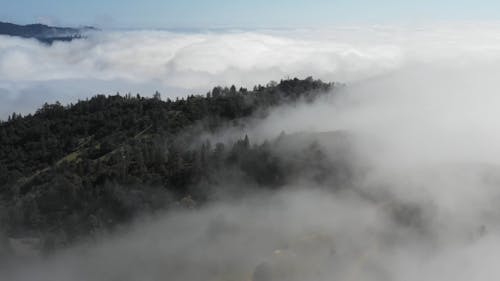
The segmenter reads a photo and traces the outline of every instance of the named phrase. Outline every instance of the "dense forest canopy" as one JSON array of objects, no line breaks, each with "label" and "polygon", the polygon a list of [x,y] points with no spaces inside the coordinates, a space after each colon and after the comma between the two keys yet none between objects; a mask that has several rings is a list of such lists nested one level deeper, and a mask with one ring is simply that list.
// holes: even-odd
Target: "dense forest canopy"
[{"label": "dense forest canopy", "polygon": [[303,80],[293,79],[256,87],[252,90],[232,86],[228,88],[217,87],[203,96],[193,95],[173,101],[169,99],[163,100],[158,92],[151,98],[134,95],[100,95],[65,106],[58,103],[43,105],[36,113],[25,116],[13,114],[0,125],[0,222],[7,235],[15,237],[26,236],[43,237],[50,245],[70,243],[80,237],[115,227],[130,220],[141,213],[178,207],[193,207],[207,201],[218,192],[216,187],[235,178],[243,178],[250,188],[278,189],[295,175],[307,175],[311,180],[320,181],[333,180],[337,182],[346,180],[349,170],[340,163],[332,164],[330,159],[323,157],[320,146],[312,140],[300,149],[286,150],[284,144],[293,138],[277,131],[276,139],[254,144],[244,133],[236,141],[212,143],[210,139],[199,139],[202,134],[213,134],[228,127],[239,128],[244,132],[248,118],[264,118],[272,107],[299,102],[311,102],[319,96],[334,92],[334,84],[308,78]]}]

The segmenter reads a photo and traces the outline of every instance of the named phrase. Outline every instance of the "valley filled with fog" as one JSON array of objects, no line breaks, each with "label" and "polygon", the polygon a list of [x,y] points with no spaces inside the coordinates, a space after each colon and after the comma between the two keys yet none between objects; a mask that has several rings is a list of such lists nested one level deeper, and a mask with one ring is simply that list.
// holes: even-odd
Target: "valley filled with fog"
[{"label": "valley filled with fog", "polygon": [[[176,133],[189,135],[183,146],[191,148],[206,141],[244,147],[236,152],[252,159],[254,166],[275,167],[266,161],[280,162],[280,179],[245,173],[246,162],[239,168],[217,170],[217,180],[204,182],[198,190],[211,190],[202,204],[197,198],[186,197],[174,208],[136,215],[130,222],[113,231],[99,233],[46,255],[11,258],[0,263],[0,276],[8,276],[7,280],[75,281],[94,280],[312,280],[485,280],[500,275],[500,269],[496,265],[500,245],[500,100],[498,78],[500,71],[500,24],[442,24],[423,26],[367,26],[324,29],[240,31],[234,30],[188,32],[146,31],[95,32],[85,39],[46,45],[30,39],[0,36],[0,118],[6,119],[12,112],[33,113],[45,102],[75,103],[97,94],[136,93],[151,95],[158,89],[163,100],[195,94],[203,95],[217,85],[249,88],[259,84],[282,89],[288,78],[312,77],[334,83],[332,87],[321,87],[321,94],[303,97],[266,107],[264,115],[258,107],[247,116],[230,119],[215,130],[204,130],[198,121]],[[263,156],[259,149],[263,149],[272,156]],[[229,97],[237,93],[226,89]]]}]

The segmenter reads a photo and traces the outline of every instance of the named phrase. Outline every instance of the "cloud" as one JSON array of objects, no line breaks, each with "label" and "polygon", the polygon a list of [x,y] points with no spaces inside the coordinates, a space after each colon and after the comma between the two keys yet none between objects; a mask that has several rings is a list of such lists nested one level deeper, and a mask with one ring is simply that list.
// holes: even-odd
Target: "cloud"
[{"label": "cloud", "polygon": [[[178,212],[151,220],[147,223],[140,223],[127,233],[118,235],[98,245],[78,247],[45,261],[13,272],[4,271],[3,275],[14,281],[36,279],[41,281],[66,280],[158,280],[167,277],[176,280],[249,280],[258,266],[275,266],[286,280],[303,280],[299,277],[325,280],[367,277],[372,276],[371,280],[385,280],[377,277],[388,276],[396,271],[391,266],[389,260],[395,260],[397,255],[389,250],[396,245],[411,248],[402,243],[383,241],[391,228],[395,238],[405,236],[404,228],[399,229],[392,224],[385,213],[375,205],[350,194],[334,195],[318,191],[297,191],[274,194],[256,194],[241,202],[225,202],[206,207],[198,211]],[[379,258],[384,258],[384,262],[377,262]]]},{"label": "cloud", "polygon": [[[117,88],[166,87],[177,93],[210,88],[215,84],[238,84],[247,86],[289,76],[315,76],[326,80],[348,82],[348,86],[314,103],[280,107],[263,120],[253,120],[244,132],[222,132],[222,138],[247,133],[254,143],[273,138],[283,130],[289,134],[305,132],[319,133],[339,131],[348,133],[353,146],[352,160],[360,170],[352,180],[353,190],[336,193],[322,191],[313,184],[299,180],[286,187],[289,191],[272,194],[255,194],[243,200],[224,200],[196,211],[176,212],[140,223],[128,231],[93,244],[74,249],[13,273],[11,280],[29,280],[36,276],[38,280],[155,280],[167,277],[178,280],[205,280],[227,278],[231,280],[248,280],[258,265],[267,263],[279,268],[281,257],[289,260],[283,264],[316,268],[305,280],[376,280],[470,280],[498,276],[499,204],[500,135],[498,131],[500,100],[497,78],[500,68],[500,26],[487,24],[435,25],[418,28],[402,27],[373,27],[315,30],[202,33],[185,34],[159,31],[112,32],[93,35],[87,40],[45,46],[30,40],[4,38],[0,39],[0,94],[21,106],[26,103],[21,95],[34,99],[65,97],[67,88],[80,98],[97,91],[113,91]],[[332,142],[318,136],[321,145],[330,157],[335,157]],[[323,250],[307,251],[318,239]],[[311,246],[303,246],[302,241],[313,241]]]},{"label": "cloud", "polygon": [[[397,71],[415,63],[443,64],[466,68],[471,64],[480,62],[493,64],[500,59],[500,39],[497,35],[500,25],[485,24],[449,24],[413,27],[372,26],[328,29],[233,31],[180,33],[164,31],[146,31],[102,32],[91,34],[88,39],[69,42],[60,42],[48,46],[33,40],[0,36],[0,88],[30,106],[22,107],[13,104],[9,112],[1,111],[2,117],[11,111],[34,107],[22,90],[34,85],[43,85],[53,91],[48,96],[68,101],[66,90],[52,86],[63,81],[87,81],[75,90],[77,96],[89,96],[97,92],[112,93],[123,89],[124,84],[135,85],[134,90],[143,87],[149,90],[148,85],[154,85],[167,96],[184,95],[188,93],[202,93],[213,86],[234,84],[249,87],[288,77],[303,77],[312,76],[329,81],[354,82]],[[40,90],[42,100],[47,94]],[[2,102],[10,102],[2,95]],[[98,86],[107,83],[106,87]]]},{"label": "cloud", "polygon": [[[326,79],[347,81],[366,77],[392,69],[400,62],[400,52],[397,47],[380,45],[364,47],[329,40],[313,39],[296,39],[292,34],[280,34],[261,32],[236,32],[176,33],[164,31],[132,31],[128,32],[107,32],[91,34],[88,39],[69,42],[60,42],[48,46],[32,40],[0,36],[0,88],[33,107],[33,105],[20,89],[30,88],[30,91],[38,91],[32,85],[43,85],[53,91],[47,98],[54,96],[67,101],[67,91],[53,86],[64,81],[96,81],[75,89],[78,95],[90,95],[96,92],[112,93],[123,88],[124,84],[135,84],[134,89],[155,85],[168,96],[184,95],[189,92],[202,92],[214,86],[233,84],[249,87],[259,83],[264,84],[272,80],[296,76],[303,77],[312,75]],[[0,112],[3,116],[13,110],[24,109],[14,105],[9,112]],[[40,90],[42,100],[47,94]],[[108,87],[99,87],[105,81]],[[3,95],[2,100],[9,102]]]},{"label": "cloud", "polygon": [[390,192],[412,200],[431,200],[441,207],[458,215],[462,212],[477,212],[496,203],[499,193],[495,191],[494,184],[499,180],[495,175],[500,167],[500,136],[497,129],[500,116],[496,65],[486,64],[470,64],[468,69],[453,65],[421,65],[404,69],[352,84],[336,93],[336,97],[327,97],[310,104],[280,108],[272,113],[264,122],[257,122],[250,130],[250,138],[259,141],[275,137],[283,130],[287,133],[345,131],[352,135],[358,161],[370,168],[370,174],[365,178],[371,191],[376,186],[388,188]]},{"label": "cloud", "polygon": [[[343,42],[307,40],[298,40],[288,36],[271,35],[257,32],[233,32],[184,34],[159,31],[134,31],[128,32],[94,33],[88,40],[80,40],[69,43],[57,43],[50,47],[33,41],[7,37],[2,37],[1,52],[1,75],[7,80],[21,81],[26,79],[40,81],[59,79],[91,78],[98,79],[128,79],[134,81],[144,81],[159,80],[170,86],[181,86],[185,88],[212,87],[214,83],[227,82],[234,76],[238,82],[251,85],[266,76],[254,77],[257,73],[262,72],[281,76],[288,75],[298,75],[306,72],[320,76],[335,74],[342,74],[346,79],[375,72],[398,62],[398,50],[388,46],[372,46],[365,48],[358,46],[347,45]],[[254,74],[249,77],[242,74]]]}]

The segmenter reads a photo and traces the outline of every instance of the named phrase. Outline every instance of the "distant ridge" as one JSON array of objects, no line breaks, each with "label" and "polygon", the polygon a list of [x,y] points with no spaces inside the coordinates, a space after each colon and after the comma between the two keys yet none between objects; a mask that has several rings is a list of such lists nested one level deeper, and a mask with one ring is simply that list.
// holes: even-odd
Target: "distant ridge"
[{"label": "distant ridge", "polygon": [[26,38],[34,38],[42,42],[50,44],[56,41],[71,41],[77,39],[85,38],[85,33],[92,31],[97,31],[96,27],[86,26],[81,28],[59,27],[50,26],[42,24],[38,24],[20,25],[15,24],[6,22],[0,22],[0,35],[5,35],[21,37]]}]

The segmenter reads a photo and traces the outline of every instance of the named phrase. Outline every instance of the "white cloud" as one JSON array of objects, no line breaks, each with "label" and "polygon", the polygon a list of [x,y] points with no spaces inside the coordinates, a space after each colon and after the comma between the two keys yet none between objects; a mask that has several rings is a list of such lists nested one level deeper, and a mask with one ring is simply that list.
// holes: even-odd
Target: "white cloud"
[{"label": "white cloud", "polygon": [[[330,40],[298,38],[289,33],[277,34],[273,32],[232,32],[185,34],[162,31],[133,31],[129,32],[109,32],[92,34],[87,40],[80,40],[69,43],[61,42],[48,46],[31,40],[0,36],[0,88],[14,95],[19,95],[30,107],[34,106],[17,89],[26,88],[35,83],[46,85],[56,91],[50,96],[57,96],[63,100],[67,100],[63,89],[55,89],[51,85],[65,80],[104,81],[125,81],[129,84],[144,85],[159,85],[160,91],[175,88],[178,90],[164,94],[171,96],[184,94],[188,91],[202,92],[216,85],[235,84],[248,87],[258,84],[287,77],[312,75],[328,80],[336,80],[349,81],[379,73],[395,68],[401,62],[401,52],[398,47],[386,45],[366,46],[358,46],[345,42]],[[77,89],[79,95],[90,95],[96,91],[110,93],[123,88],[123,84],[114,84],[105,88],[93,87],[93,83],[87,83],[85,87]],[[41,91],[40,95],[47,95]]]},{"label": "white cloud", "polygon": [[[138,31],[95,34],[88,39],[66,43],[57,43],[50,47],[38,43],[32,40],[25,40],[7,37],[1,37],[1,74],[5,79],[17,81],[30,80],[42,81],[71,78],[118,79],[128,79],[134,81],[143,81],[160,80],[167,85],[188,88],[210,87],[217,83],[231,83],[231,78],[235,78],[238,82],[250,85],[262,81],[263,77],[255,77],[255,73],[262,72],[271,74],[273,79],[288,75],[300,75],[306,72],[311,75],[332,77],[338,75],[343,80],[349,80],[395,66],[399,62],[400,54],[398,47],[380,45],[365,47],[318,38],[313,40],[295,39],[291,35],[284,36],[253,32],[240,32],[189,34],[180,34],[157,31]],[[200,81],[200,76],[205,78]]]},{"label": "white cloud", "polygon": [[[42,84],[53,90],[52,96],[67,101],[67,91],[53,87],[53,82],[82,80],[95,81],[99,86],[104,81],[120,81],[121,84],[107,83],[108,87],[94,87],[93,82],[76,89],[73,95],[86,96],[99,92],[112,93],[123,89],[123,84],[135,84],[134,90],[143,87],[149,90],[148,84],[157,86],[167,96],[183,95],[189,92],[202,92],[216,85],[235,84],[248,87],[283,78],[312,76],[330,81],[353,82],[396,71],[416,63],[440,64],[466,67],[474,63],[497,63],[500,57],[500,25],[486,24],[451,25],[426,26],[418,28],[375,26],[311,30],[265,30],[249,32],[237,31],[194,33],[177,33],[162,31],[105,32],[92,34],[88,39],[69,42],[61,42],[48,46],[32,40],[0,36],[0,88],[12,95],[17,95],[31,107],[36,106],[26,99],[18,89]],[[2,95],[2,101],[9,101]]]}]

